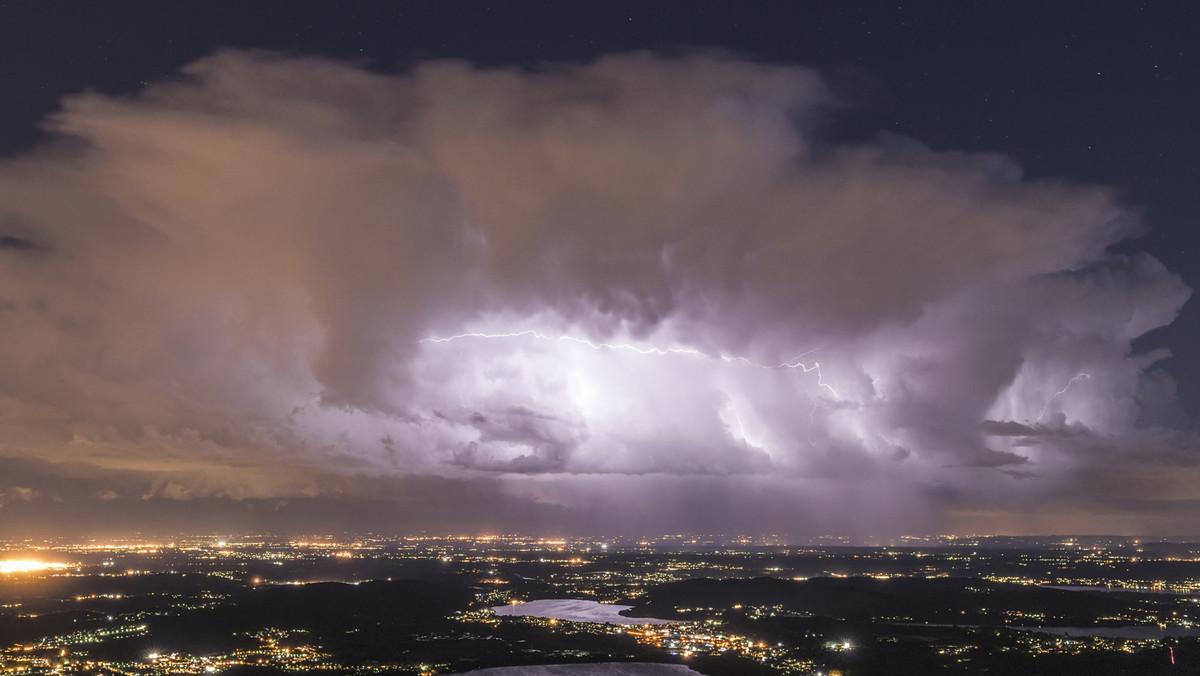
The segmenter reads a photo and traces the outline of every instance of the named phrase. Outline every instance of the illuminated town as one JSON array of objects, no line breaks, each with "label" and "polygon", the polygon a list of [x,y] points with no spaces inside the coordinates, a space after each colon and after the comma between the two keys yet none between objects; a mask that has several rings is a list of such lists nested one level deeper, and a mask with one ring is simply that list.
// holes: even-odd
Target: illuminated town
[{"label": "illuminated town", "polygon": [[[1200,658],[1200,543],[1126,538],[908,538],[869,547],[823,540],[796,546],[765,539],[670,536],[638,539],[551,539],[515,536],[449,537],[205,536],[111,542],[6,541],[0,550],[0,671],[6,674],[171,674],[304,672],[431,674],[527,664],[639,661],[685,664],[702,674],[873,674],[889,663],[894,673],[1040,672],[1045,670],[1194,673]],[[555,599],[585,614],[522,614],[523,603]],[[613,611],[616,603],[626,611],[589,615],[586,608]]]}]

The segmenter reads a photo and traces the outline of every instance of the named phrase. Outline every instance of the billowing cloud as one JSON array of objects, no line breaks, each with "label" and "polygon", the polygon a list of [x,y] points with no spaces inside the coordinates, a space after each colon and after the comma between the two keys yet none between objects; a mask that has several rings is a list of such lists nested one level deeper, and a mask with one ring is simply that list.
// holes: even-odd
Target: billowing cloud
[{"label": "billowing cloud", "polygon": [[[434,476],[446,486],[490,486],[486,503],[527,504],[579,527],[890,531],[979,522],[1041,529],[1049,512],[1136,513],[1172,520],[1177,510],[1154,511],[1152,483],[1108,503],[1101,476],[1136,466],[1144,479],[1199,465],[1193,438],[1179,430],[1171,380],[1153,367],[1166,353],[1135,354],[1133,340],[1172,321],[1191,291],[1152,257],[1108,252],[1142,225],[1103,188],[1024,179],[1014,161],[993,155],[937,152],[902,137],[840,148],[813,131],[838,102],[814,71],[707,56],[672,59],[636,53],[528,71],[440,61],[389,76],[334,62],[229,50],[191,64],[175,81],[153,84],[132,98],[74,95],[48,123],[58,142],[0,165],[0,425],[6,462],[33,461],[92,478],[96,502],[325,499]],[[27,501],[54,497],[40,485]],[[1192,488],[1172,499],[1200,500]]]}]

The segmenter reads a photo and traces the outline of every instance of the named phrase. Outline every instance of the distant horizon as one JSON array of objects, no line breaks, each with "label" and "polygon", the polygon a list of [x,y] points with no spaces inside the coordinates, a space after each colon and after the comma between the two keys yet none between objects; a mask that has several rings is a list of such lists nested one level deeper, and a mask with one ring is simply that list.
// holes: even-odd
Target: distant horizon
[{"label": "distant horizon", "polygon": [[454,542],[479,544],[577,547],[593,545],[597,554],[604,553],[603,545],[617,549],[639,547],[659,548],[673,545],[726,547],[744,545],[770,548],[789,547],[920,547],[923,543],[970,546],[976,543],[998,544],[1004,541],[1087,546],[1103,541],[1143,543],[1192,544],[1200,543],[1200,534],[1142,535],[1061,533],[1040,535],[986,534],[936,534],[852,539],[845,536],[827,535],[788,539],[773,535],[702,534],[614,535],[610,534],[546,535],[527,533],[392,533],[377,531],[265,532],[210,531],[206,532],[134,533],[106,537],[85,535],[77,537],[62,535],[39,539],[32,537],[0,537],[0,546],[18,546],[22,543],[48,548],[92,545],[99,546],[159,547],[204,546],[218,548],[263,545],[289,545],[320,549],[349,545],[362,540]]}]

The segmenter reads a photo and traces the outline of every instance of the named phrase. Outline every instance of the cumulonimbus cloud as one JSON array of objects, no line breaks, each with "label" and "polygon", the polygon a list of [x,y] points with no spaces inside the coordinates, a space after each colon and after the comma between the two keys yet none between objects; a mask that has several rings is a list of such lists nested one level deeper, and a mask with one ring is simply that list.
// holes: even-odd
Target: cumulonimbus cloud
[{"label": "cumulonimbus cloud", "polygon": [[[192,64],[174,81],[154,84],[132,97],[74,95],[47,123],[59,140],[37,152],[0,162],[0,418],[5,454],[159,476],[171,495],[249,498],[324,494],[331,476],[504,476],[534,501],[568,504],[567,493],[602,502],[602,477],[689,476],[747,485],[768,480],[777,495],[832,495],[839,486],[888,486],[889,499],[929,511],[1001,509],[1013,496],[1041,500],[1066,489],[1090,496],[1089,470],[1140,462],[1193,463],[1160,415],[1173,405],[1172,383],[1153,366],[1165,353],[1134,354],[1132,340],[1172,320],[1191,291],[1152,257],[1112,255],[1107,248],[1140,228],[1138,217],[1103,188],[1023,179],[1015,162],[994,155],[937,152],[899,137],[843,148],[824,143],[810,129],[837,101],[815,71],[707,56],[668,59],[642,53],[525,71],[440,60],[389,76],[326,60],[227,50]],[[589,488],[556,493],[549,479]]]}]

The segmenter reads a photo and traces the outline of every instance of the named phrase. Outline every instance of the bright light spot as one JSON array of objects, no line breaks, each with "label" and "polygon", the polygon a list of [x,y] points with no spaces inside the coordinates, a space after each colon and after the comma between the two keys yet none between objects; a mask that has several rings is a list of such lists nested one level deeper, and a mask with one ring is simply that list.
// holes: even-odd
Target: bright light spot
[{"label": "bright light spot", "polygon": [[842,650],[851,650],[853,647],[852,643],[848,641],[843,641],[842,646]]},{"label": "bright light spot", "polygon": [[0,574],[22,573],[52,569],[56,570],[59,569],[68,568],[69,566],[61,563],[47,562],[31,559],[12,559],[8,560],[0,561]]}]

